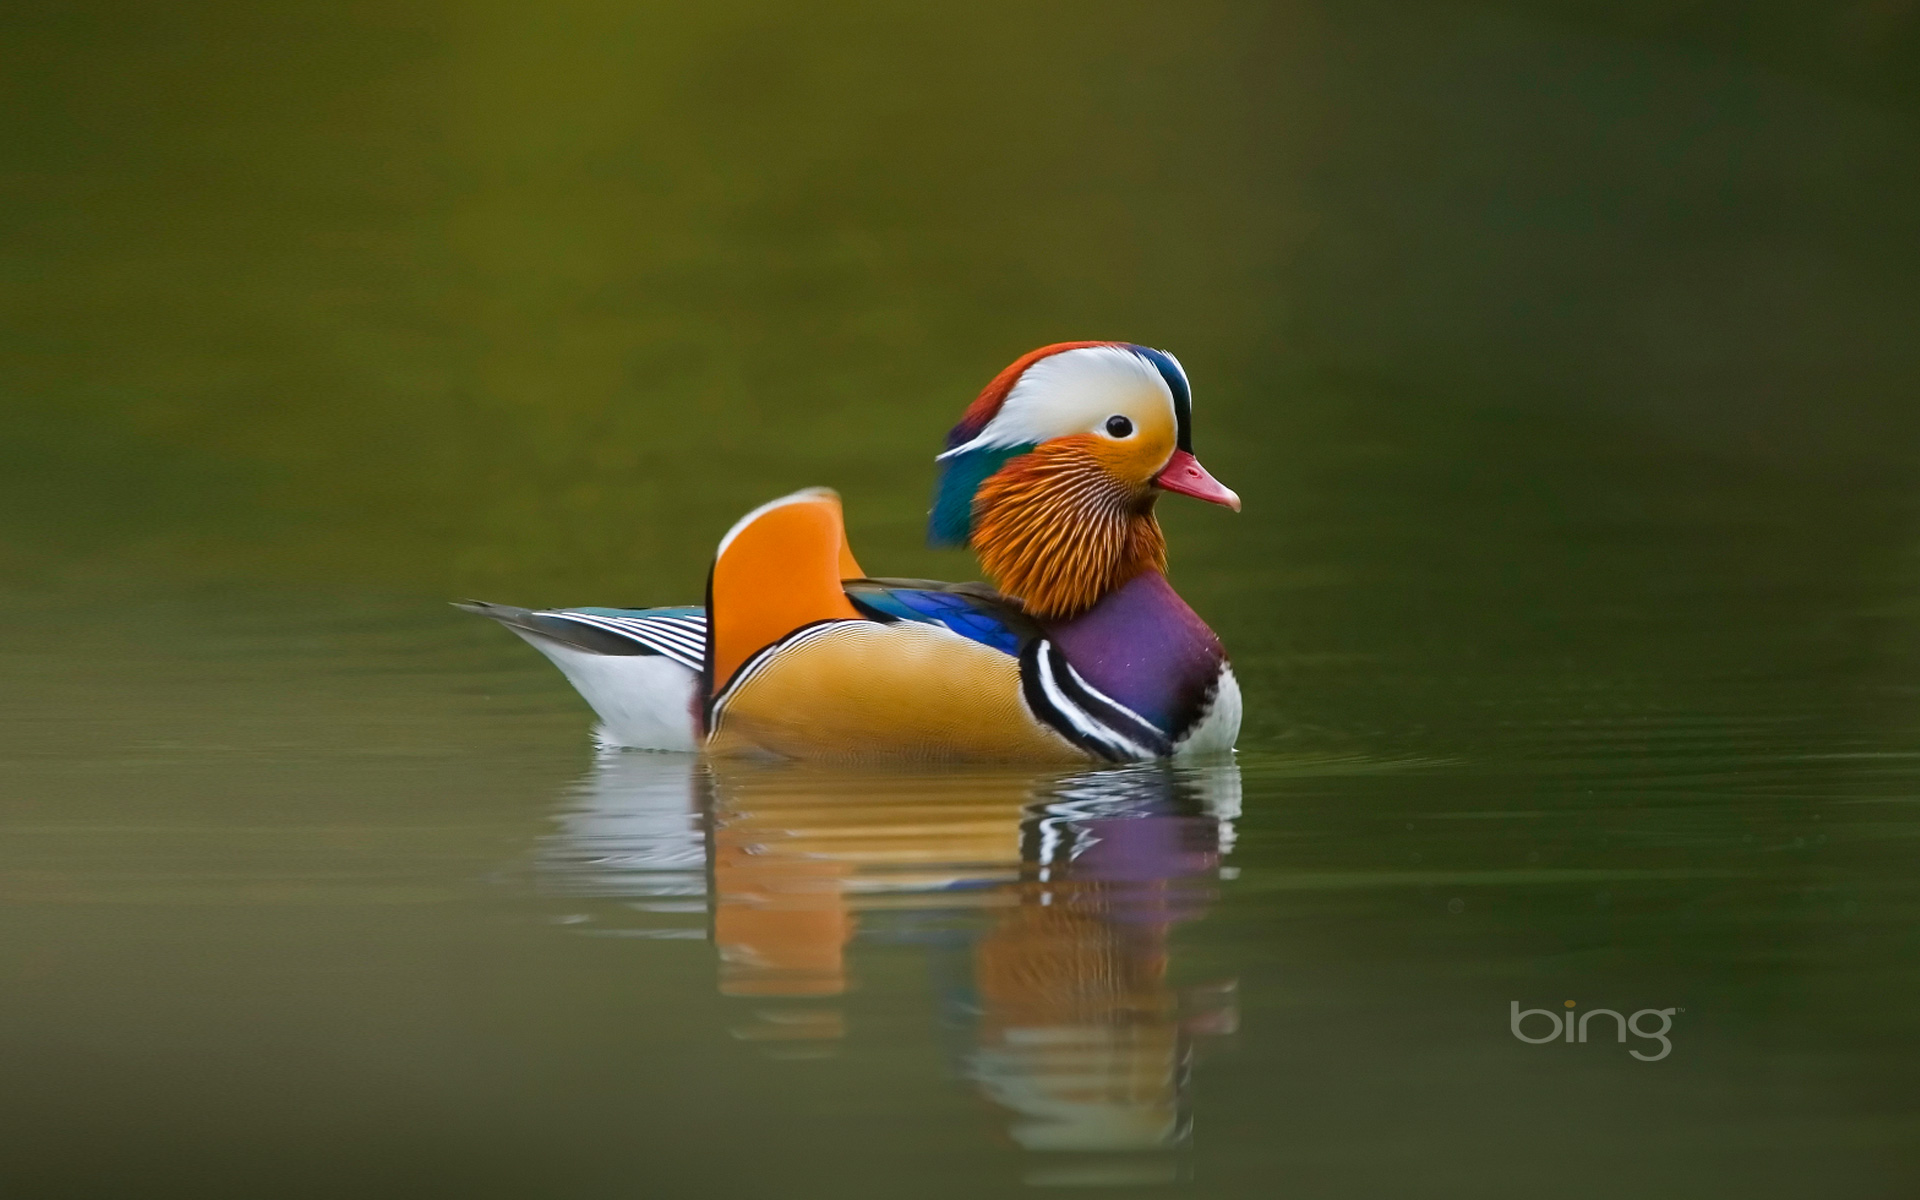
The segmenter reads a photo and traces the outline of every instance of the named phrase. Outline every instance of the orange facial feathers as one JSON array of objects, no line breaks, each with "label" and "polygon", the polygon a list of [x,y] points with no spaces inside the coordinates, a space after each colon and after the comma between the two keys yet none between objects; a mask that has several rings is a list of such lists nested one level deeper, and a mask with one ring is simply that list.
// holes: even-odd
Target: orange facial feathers
[{"label": "orange facial feathers", "polygon": [[974,501],[972,542],[985,568],[1003,593],[1018,598],[1029,612],[1046,619],[1068,616],[1086,609],[1108,591],[1146,570],[1165,570],[1165,542],[1153,513],[1154,495],[1148,475],[1135,480],[1130,460],[1139,454],[1137,447],[1109,442],[1093,434],[1055,439],[1012,461],[981,484]]}]

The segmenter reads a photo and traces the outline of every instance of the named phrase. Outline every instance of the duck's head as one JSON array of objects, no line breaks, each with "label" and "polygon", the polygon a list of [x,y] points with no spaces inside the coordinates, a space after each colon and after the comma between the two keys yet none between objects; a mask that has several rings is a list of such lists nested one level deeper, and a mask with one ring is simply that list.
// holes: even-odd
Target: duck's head
[{"label": "duck's head", "polygon": [[1170,353],[1125,343],[1077,342],[1046,346],[1021,357],[993,379],[949,434],[928,531],[935,545],[971,545],[1000,589],[1040,617],[1065,617],[1086,609],[1113,588],[1146,570],[1165,570],[1165,545],[1152,509],[1161,491],[1180,493],[1239,510],[1239,497],[1208,474],[1191,451],[1191,392],[1183,369]]}]

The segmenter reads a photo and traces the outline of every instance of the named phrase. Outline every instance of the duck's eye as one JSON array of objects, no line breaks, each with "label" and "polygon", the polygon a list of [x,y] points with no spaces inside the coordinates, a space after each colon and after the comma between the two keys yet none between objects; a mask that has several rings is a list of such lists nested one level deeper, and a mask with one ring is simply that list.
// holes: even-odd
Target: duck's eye
[{"label": "duck's eye", "polygon": [[1134,432],[1134,426],[1130,419],[1122,415],[1114,415],[1107,420],[1105,428],[1108,435],[1115,438],[1126,438]]}]

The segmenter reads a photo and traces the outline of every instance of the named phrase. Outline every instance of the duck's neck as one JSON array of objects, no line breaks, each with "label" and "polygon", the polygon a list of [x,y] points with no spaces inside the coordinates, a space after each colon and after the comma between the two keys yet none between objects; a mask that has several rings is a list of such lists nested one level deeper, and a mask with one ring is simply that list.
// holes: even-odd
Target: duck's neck
[{"label": "duck's neck", "polygon": [[983,482],[974,498],[971,543],[998,588],[1041,619],[1064,619],[1089,610],[1105,596],[1145,572],[1166,570],[1165,541],[1153,512],[1155,494],[1151,488],[1130,489],[1084,454],[1067,447],[1044,446],[1019,458]]}]

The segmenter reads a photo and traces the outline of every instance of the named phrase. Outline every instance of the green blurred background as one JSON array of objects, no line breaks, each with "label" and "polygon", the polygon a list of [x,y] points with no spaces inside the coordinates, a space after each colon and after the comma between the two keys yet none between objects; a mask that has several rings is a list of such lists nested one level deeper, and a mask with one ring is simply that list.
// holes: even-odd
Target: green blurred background
[{"label": "green blurred background", "polygon": [[[1175,546],[1230,537],[1259,563],[1355,516],[1396,456],[1431,459],[1446,480],[1525,476],[1517,506],[1557,486],[1556,447],[1669,447],[1695,470],[1831,471],[1835,489],[1909,474],[1919,363],[1919,9],[1905,2],[1325,3],[1143,5],[220,4],[20,7],[9,18],[0,299],[0,568],[13,580],[258,581],[535,602],[670,602],[695,596],[716,535],[745,507],[799,484],[841,488],[863,559],[890,573],[967,574],[970,560],[921,547],[931,456],[956,413],[999,365],[1050,339],[1118,337],[1172,348],[1195,378],[1202,456],[1249,500],[1243,522],[1175,511]],[[1499,536],[1420,527],[1422,544]]]},{"label": "green blurred background", "polygon": [[[1164,503],[1175,583],[1225,639],[1247,693],[1240,814],[1214,912],[1171,937],[1172,976],[1239,984],[1240,1032],[1180,1082],[1195,1132],[1181,1153],[1203,1195],[1908,1196],[1920,1174],[1920,869],[1920,553],[1920,3],[1910,0],[905,5],[398,4],[14,5],[0,42],[0,1189],[13,1196],[1025,1195],[1005,1114],[960,1080],[922,927],[856,939],[838,1059],[767,1062],[737,1038],[710,943],[598,936],[645,905],[543,894],[543,846],[580,824],[583,870],[653,851],[592,832],[648,811],[616,785],[638,756],[594,758],[584,705],[537,654],[442,601],[645,604],[697,599],[715,540],[748,507],[801,484],[840,488],[862,564],[888,574],[972,577],[971,557],[923,545],[932,456],[959,410],[1006,361],[1048,340],[1117,337],[1172,349],[1195,382],[1198,452],[1247,509]],[[1503,1024],[1511,1001],[1686,1007],[1673,1058],[1654,1067],[1600,1046],[1521,1046]],[[706,921],[701,807],[681,804],[687,931]],[[919,791],[851,782],[844,821],[896,822]]]}]

